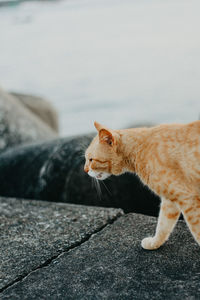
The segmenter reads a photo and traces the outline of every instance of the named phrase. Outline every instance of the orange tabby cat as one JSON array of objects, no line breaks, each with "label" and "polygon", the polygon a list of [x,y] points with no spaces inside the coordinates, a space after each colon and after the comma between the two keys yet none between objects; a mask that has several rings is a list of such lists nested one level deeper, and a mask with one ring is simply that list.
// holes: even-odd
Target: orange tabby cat
[{"label": "orange tabby cat", "polygon": [[84,169],[89,175],[102,181],[111,175],[119,175],[125,172],[133,172],[137,173],[143,183],[161,197],[161,205],[156,232],[154,237],[148,237],[142,240],[142,247],[151,250],[159,248],[168,238],[182,212],[188,225],[196,241],[200,244],[200,121],[196,121],[188,124],[175,124],[161,125],[149,128],[141,128],[118,130],[112,130],[107,128],[96,122],[94,124],[99,134],[93,140],[86,151],[86,161]]}]

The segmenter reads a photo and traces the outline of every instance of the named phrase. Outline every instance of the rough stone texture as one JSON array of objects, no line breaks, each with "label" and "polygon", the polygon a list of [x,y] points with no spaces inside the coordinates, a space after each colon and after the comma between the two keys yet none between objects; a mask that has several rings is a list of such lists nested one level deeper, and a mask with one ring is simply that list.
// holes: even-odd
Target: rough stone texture
[{"label": "rough stone texture", "polygon": [[19,99],[21,103],[44,122],[54,131],[57,133],[59,132],[59,127],[58,114],[56,110],[50,102],[40,97],[24,94],[13,92],[9,93],[18,99]]},{"label": "rough stone texture", "polygon": [[11,95],[7,93],[2,89],[0,89],[0,152],[9,148],[10,147],[24,143],[28,143],[39,140],[45,140],[55,138],[55,133],[39,118],[23,105],[21,103],[18,99]]},{"label": "rough stone texture", "polygon": [[102,229],[107,223],[111,222],[120,215],[123,214],[121,210],[101,208],[99,207],[91,207],[60,204],[36,201],[27,201],[16,199],[0,198],[0,253],[1,258],[0,271],[0,290],[4,288],[25,275],[45,264],[60,253],[76,246],[87,239],[95,232]]},{"label": "rough stone texture", "polygon": [[139,178],[131,174],[125,174],[121,176],[111,177],[100,183],[102,192],[99,197],[94,185],[92,185],[92,179],[83,171],[84,161],[84,150],[91,141],[92,135],[54,140],[49,142],[15,148],[4,153],[0,157],[0,195],[10,197],[14,197],[30,199],[42,199],[50,201],[66,202],[70,203],[111,207],[120,207],[126,212],[138,212],[150,215],[158,215],[159,198],[140,182]]},{"label": "rough stone texture", "polygon": [[184,222],[180,221],[174,233],[168,242],[161,249],[154,251],[143,250],[140,245],[141,239],[149,235],[153,234],[156,224],[156,218],[134,214],[130,214],[121,217],[116,221],[91,237],[90,239],[78,247],[68,252],[61,255],[45,267],[33,272],[22,281],[7,289],[2,295],[2,299],[97,299],[168,299],[199,299],[200,291],[200,248],[195,242],[185,226]]}]

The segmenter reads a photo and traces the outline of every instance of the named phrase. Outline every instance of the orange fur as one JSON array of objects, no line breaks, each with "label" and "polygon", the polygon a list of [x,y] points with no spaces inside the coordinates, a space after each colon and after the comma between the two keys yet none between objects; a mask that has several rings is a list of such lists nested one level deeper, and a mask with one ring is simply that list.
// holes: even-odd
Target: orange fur
[{"label": "orange fur", "polygon": [[168,238],[176,223],[181,211],[196,241],[200,244],[200,226],[199,222],[200,210],[199,201],[200,203],[200,121],[196,121],[188,124],[165,124],[150,128],[138,128],[119,130],[111,130],[96,122],[95,124],[98,134],[93,140],[86,151],[86,155],[85,172],[90,170],[98,173],[100,178],[104,171],[108,174],[119,175],[125,172],[132,172],[137,173],[143,183],[161,197],[161,207],[155,236],[147,238],[142,241],[143,248],[148,249],[155,249],[160,247]]}]

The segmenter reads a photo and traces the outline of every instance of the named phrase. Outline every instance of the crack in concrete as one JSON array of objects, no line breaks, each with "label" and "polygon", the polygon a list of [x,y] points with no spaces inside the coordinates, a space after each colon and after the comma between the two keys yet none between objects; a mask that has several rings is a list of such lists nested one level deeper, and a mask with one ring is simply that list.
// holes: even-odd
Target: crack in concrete
[{"label": "crack in concrete", "polygon": [[47,260],[42,264],[31,270],[31,271],[21,275],[17,278],[11,282],[0,289],[0,293],[2,293],[9,288],[23,280],[32,273],[49,265],[56,259],[61,255],[64,253],[66,253],[73,249],[74,249],[80,246],[89,240],[92,236],[101,231],[106,227],[111,224],[112,224],[124,214],[119,212],[113,219],[108,220],[107,223],[103,225],[95,230],[90,234],[86,234],[86,236],[81,240],[77,242],[70,246],[65,250],[60,251],[59,253],[53,256]]}]

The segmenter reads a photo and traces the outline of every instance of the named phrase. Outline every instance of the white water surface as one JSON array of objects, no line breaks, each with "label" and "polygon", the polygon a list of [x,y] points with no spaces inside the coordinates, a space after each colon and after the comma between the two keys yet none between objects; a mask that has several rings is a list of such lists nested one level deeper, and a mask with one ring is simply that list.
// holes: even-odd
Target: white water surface
[{"label": "white water surface", "polygon": [[66,136],[93,131],[93,121],[96,120],[109,126],[115,128],[125,127],[131,124],[147,122],[157,123],[170,122],[189,122],[199,118],[200,106],[200,0],[194,0],[68,0],[50,2],[24,2],[19,5],[0,8],[0,84],[5,89],[44,96],[56,106],[60,115],[61,135]]}]

